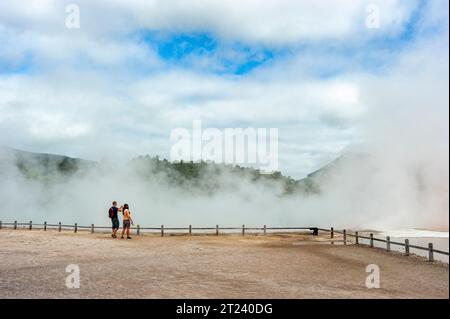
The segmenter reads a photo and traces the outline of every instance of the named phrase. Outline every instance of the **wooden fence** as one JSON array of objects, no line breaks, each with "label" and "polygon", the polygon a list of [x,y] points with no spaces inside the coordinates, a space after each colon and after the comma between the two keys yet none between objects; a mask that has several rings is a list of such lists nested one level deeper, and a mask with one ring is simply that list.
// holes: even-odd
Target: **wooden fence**
[{"label": "wooden fence", "polygon": [[[346,229],[338,231],[333,228],[303,227],[268,227],[264,224],[263,227],[247,227],[243,224],[242,227],[220,227],[217,225],[214,227],[193,227],[190,225],[187,227],[166,227],[162,225],[159,227],[141,227],[138,225],[135,227],[131,227],[130,230],[135,232],[136,235],[141,235],[141,232],[150,231],[159,231],[162,238],[166,231],[183,231],[190,235],[195,231],[202,231],[198,234],[204,234],[205,231],[213,231],[218,236],[222,230],[225,233],[231,231],[239,232],[244,237],[247,231],[258,231],[265,235],[270,231],[273,233],[277,233],[289,231],[311,231],[313,236],[317,236],[320,231],[330,233],[331,244],[335,243],[335,234],[342,234],[342,242],[345,246],[349,242],[348,237],[354,238],[354,244],[358,245],[363,244],[359,239],[364,239],[369,240],[369,247],[374,248],[374,241],[386,243],[386,251],[391,251],[391,245],[404,246],[404,255],[409,256],[411,248],[421,250],[428,251],[428,259],[430,262],[434,261],[434,253],[449,256],[449,252],[438,250],[433,248],[433,243],[429,243],[428,247],[424,247],[410,244],[409,239],[405,239],[404,243],[392,241],[389,236],[384,239],[374,237],[373,233],[370,233],[368,237],[360,235],[358,231],[350,234]],[[35,224],[31,221],[27,222],[4,222],[0,221],[0,229],[5,228],[14,228],[12,229],[25,228],[30,230],[38,228],[46,231],[49,229],[57,229],[59,233],[63,230],[69,229],[76,233],[80,230],[87,230],[93,233],[97,230],[110,230],[112,226],[96,226],[92,223],[90,226],[74,224],[62,224],[60,221],[58,224],[40,223]]]},{"label": "wooden fence", "polygon": [[[315,227],[268,227],[264,224],[263,227],[247,227],[243,224],[242,227],[220,227],[217,225],[214,227],[194,227],[190,225],[187,227],[166,227],[162,225],[159,227],[142,227],[138,225],[135,227],[130,227],[130,231],[135,231],[136,236],[145,231],[156,231],[160,232],[161,236],[164,236],[166,231],[185,231],[187,234],[192,235],[194,231],[214,231],[215,235],[219,235],[220,231],[237,231],[244,236],[247,231],[260,231],[266,235],[268,231],[293,230],[303,231],[308,230],[312,232],[312,235],[318,235],[319,228]],[[76,233],[80,230],[90,230],[91,234],[98,230],[110,230],[112,226],[96,226],[92,223],[90,226],[74,224],[63,224],[60,222],[57,224],[51,224],[46,222],[42,223],[24,222],[4,222],[0,221],[0,229],[5,228],[12,228],[14,229],[23,228],[31,230],[34,229],[41,229],[45,231],[49,229],[57,229],[59,233],[63,230],[71,229]]]},{"label": "wooden fence", "polygon": [[332,227],[329,229],[318,228],[322,231],[330,232],[330,238],[334,238],[335,233],[342,235],[342,240],[344,245],[346,245],[349,237],[354,237],[354,243],[358,245],[365,243],[360,242],[360,239],[364,239],[369,240],[369,247],[374,248],[374,242],[379,242],[386,243],[386,251],[391,252],[391,245],[395,245],[404,247],[404,254],[409,257],[410,253],[410,248],[419,250],[428,251],[428,261],[433,262],[434,260],[434,253],[449,256],[449,252],[444,251],[433,248],[433,243],[429,243],[428,247],[424,247],[410,244],[409,239],[405,239],[404,243],[400,242],[392,241],[389,235],[385,239],[379,238],[374,237],[374,233],[369,233],[369,236],[361,236],[357,230],[353,233],[348,233],[345,229],[340,231],[336,230]]}]

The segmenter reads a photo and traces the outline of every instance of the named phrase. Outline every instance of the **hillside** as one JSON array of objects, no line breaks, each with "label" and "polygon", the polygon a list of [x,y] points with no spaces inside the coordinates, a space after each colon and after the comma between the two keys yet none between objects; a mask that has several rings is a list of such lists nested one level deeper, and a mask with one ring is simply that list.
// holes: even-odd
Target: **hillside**
[{"label": "hillside", "polygon": [[[207,162],[194,163],[190,162],[183,162],[173,163],[158,157],[151,157],[147,155],[137,157],[128,162],[125,168],[136,174],[140,178],[145,181],[155,177],[162,177],[171,185],[203,192],[213,192],[220,189],[225,178],[237,181],[244,179],[263,185],[276,185],[282,188],[282,194],[307,193],[317,193],[319,189],[316,180],[316,176],[331,168],[331,166],[310,174],[306,179],[296,180],[279,172],[275,172],[271,174],[263,174],[258,170],[253,168]],[[28,152],[2,147],[0,151],[0,174],[11,168],[7,164],[12,165],[24,178],[49,182],[55,179],[69,178],[77,174],[85,174],[94,169],[102,169],[103,163],[60,155]]]},{"label": "hillside", "polygon": [[78,172],[86,171],[94,167],[97,163],[87,160],[60,155],[41,153],[36,153],[1,147],[0,150],[0,174],[5,174],[7,169],[11,169],[11,165],[26,178],[41,180],[50,180],[57,177],[68,177]]}]

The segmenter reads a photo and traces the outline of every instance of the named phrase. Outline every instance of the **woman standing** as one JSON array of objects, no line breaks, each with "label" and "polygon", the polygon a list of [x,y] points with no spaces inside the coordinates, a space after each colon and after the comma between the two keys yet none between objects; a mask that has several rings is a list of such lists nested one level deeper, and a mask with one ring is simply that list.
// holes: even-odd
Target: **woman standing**
[{"label": "woman standing", "polygon": [[124,204],[122,214],[123,212],[123,227],[121,239],[122,238],[123,240],[125,231],[126,231],[127,235],[127,239],[131,239],[130,235],[129,234],[130,224],[134,224],[132,219],[128,204]]}]

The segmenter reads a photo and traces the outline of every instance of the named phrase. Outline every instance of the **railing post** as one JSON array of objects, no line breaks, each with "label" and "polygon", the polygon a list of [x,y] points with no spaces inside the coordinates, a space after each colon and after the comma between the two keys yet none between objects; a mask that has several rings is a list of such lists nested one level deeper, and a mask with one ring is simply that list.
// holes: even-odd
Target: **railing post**
[{"label": "railing post", "polygon": [[14,221],[14,230],[18,229],[17,228],[17,221]]},{"label": "railing post", "polygon": [[74,226],[74,233],[77,233],[77,223],[75,223]]},{"label": "railing post", "polygon": [[245,234],[245,225],[242,225],[242,236],[246,235]]},{"label": "railing post", "polygon": [[161,225],[161,237],[165,236],[164,235],[164,225]]},{"label": "railing post", "polygon": [[141,235],[140,234],[140,225],[137,225],[137,236]]},{"label": "railing post", "polygon": [[433,262],[434,261],[433,248],[433,243],[429,243],[428,245],[429,253],[429,259],[428,257],[429,262]]},{"label": "railing post", "polygon": [[91,234],[94,233],[94,224],[91,224]]},{"label": "railing post", "polygon": [[407,256],[411,255],[410,254],[409,239],[405,239],[405,255]]},{"label": "railing post", "polygon": [[189,236],[193,235],[192,234],[192,225],[189,225]]},{"label": "railing post", "polygon": [[335,228],[331,227],[330,238],[334,238],[334,229]]},{"label": "railing post", "polygon": [[58,228],[58,232],[61,232],[61,228],[62,228],[61,222],[59,222]]},{"label": "railing post", "polygon": [[344,229],[343,232],[343,237],[344,245],[348,244],[347,243],[347,238],[346,229]]},{"label": "railing post", "polygon": [[266,236],[266,232],[267,228],[265,224],[263,227],[264,236],[265,234]]},{"label": "railing post", "polygon": [[220,226],[216,225],[216,236],[220,235],[219,234],[219,227]]},{"label": "railing post", "polygon": [[47,223],[48,222],[44,221],[44,231],[48,230],[47,229]]},{"label": "railing post", "polygon": [[355,244],[358,245],[359,243],[359,236],[358,231],[355,231]]},{"label": "railing post", "polygon": [[29,224],[29,230],[32,230],[32,221],[30,221]]},{"label": "railing post", "polygon": [[370,247],[374,247],[373,234],[374,233],[370,233]]},{"label": "railing post", "polygon": [[389,252],[390,252],[391,248],[390,240],[390,236],[387,236],[386,239],[386,251]]}]

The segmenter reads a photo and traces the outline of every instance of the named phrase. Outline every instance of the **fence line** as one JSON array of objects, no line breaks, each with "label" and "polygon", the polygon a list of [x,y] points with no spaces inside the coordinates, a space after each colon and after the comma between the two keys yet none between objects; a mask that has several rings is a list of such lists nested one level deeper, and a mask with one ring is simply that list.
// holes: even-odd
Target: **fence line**
[{"label": "fence line", "polygon": [[[139,225],[130,228],[130,230],[142,231],[143,230],[151,230],[158,231],[162,230],[173,231],[188,231],[191,235],[193,230],[205,230],[216,231],[216,234],[219,234],[219,230],[230,230],[243,231],[245,235],[245,231],[262,231],[265,233],[269,230],[311,230],[313,235],[318,235],[319,228],[315,227],[268,227],[264,224],[263,227],[247,227],[243,224],[242,227],[220,227],[217,225],[214,227],[193,227],[191,224],[187,227],[166,227],[162,224],[161,227],[142,227]],[[80,229],[88,229],[92,230],[99,229],[111,229],[111,226],[96,226],[92,223],[90,226],[84,225],[80,225],[76,223],[72,224],[63,224],[60,222],[57,224],[52,224],[45,222],[43,224],[39,223],[25,222],[4,222],[0,221],[0,230],[4,226],[11,226],[15,229],[21,226],[26,226],[30,229],[38,227],[41,229],[45,230],[53,228],[57,228],[58,230],[69,229],[79,230]]]},{"label": "fence line", "polygon": [[412,245],[409,243],[409,239],[405,239],[404,243],[392,241],[390,240],[390,236],[386,236],[386,239],[378,238],[374,237],[373,233],[369,233],[369,237],[365,236],[361,236],[357,231],[353,234],[347,233],[345,229],[341,231],[334,230],[332,226],[330,229],[319,229],[323,231],[327,231],[331,233],[330,238],[334,238],[334,233],[343,234],[343,240],[346,245],[346,236],[350,236],[355,238],[355,244],[361,244],[358,239],[364,239],[369,240],[369,246],[374,247],[373,243],[374,241],[386,243],[386,251],[391,251],[391,245],[395,245],[405,247],[405,254],[406,256],[410,255],[410,248],[426,251],[428,251],[428,259],[430,262],[434,261],[434,253],[440,254],[444,255],[449,256],[449,252],[444,251],[433,248],[433,243],[429,243],[427,247]]},{"label": "fence line", "polygon": [[[247,227],[243,224],[242,227],[220,227],[217,225],[214,227],[194,227],[190,225],[187,227],[166,227],[162,224],[161,227],[141,227],[138,225],[135,227],[130,227],[131,230],[135,230],[138,236],[142,230],[149,230],[160,231],[163,238],[165,231],[187,231],[190,236],[194,230],[207,230],[214,231],[218,237],[220,230],[240,230],[244,237],[247,230],[252,231],[262,231],[265,236],[268,230],[299,230],[303,231],[307,230],[312,231],[312,236],[317,236],[319,231],[330,232],[331,243],[334,243],[334,234],[341,234],[343,238],[342,241],[345,246],[347,243],[347,236],[355,238],[355,244],[367,245],[361,243],[358,239],[364,239],[369,240],[369,247],[374,247],[374,241],[386,243],[386,251],[391,251],[391,245],[395,245],[405,247],[405,255],[408,256],[411,248],[430,252],[428,253],[428,261],[434,261],[434,253],[449,256],[449,252],[444,251],[433,248],[433,244],[429,242],[428,247],[417,246],[409,244],[409,239],[405,239],[405,243],[392,241],[388,235],[385,239],[374,237],[373,233],[369,233],[369,237],[360,235],[358,231],[349,234],[345,228],[342,231],[336,230],[332,227],[328,228],[308,227],[268,227],[264,224],[263,227]],[[92,223],[91,226],[74,224],[63,224],[60,222],[57,224],[49,224],[45,221],[43,224],[37,223],[33,224],[32,221],[26,222],[4,222],[0,221],[0,230],[6,226],[12,226],[14,230],[20,226],[24,226],[30,230],[34,227],[41,227],[45,232],[47,229],[56,228],[60,232],[64,229],[73,229],[76,234],[79,229],[91,230],[89,231],[94,234],[95,229],[111,229],[111,226],[96,226]]]}]

